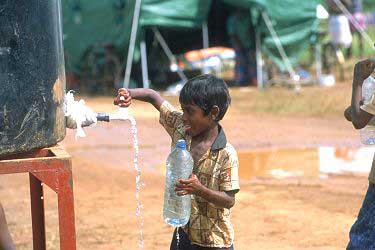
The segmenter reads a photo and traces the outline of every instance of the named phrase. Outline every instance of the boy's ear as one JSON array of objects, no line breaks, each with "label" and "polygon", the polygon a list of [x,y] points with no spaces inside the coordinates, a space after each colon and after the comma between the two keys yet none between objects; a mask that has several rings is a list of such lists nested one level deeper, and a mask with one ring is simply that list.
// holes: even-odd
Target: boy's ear
[{"label": "boy's ear", "polygon": [[214,105],[211,109],[210,114],[209,114],[211,119],[215,121],[217,121],[218,115],[219,117],[220,108],[216,105]]}]

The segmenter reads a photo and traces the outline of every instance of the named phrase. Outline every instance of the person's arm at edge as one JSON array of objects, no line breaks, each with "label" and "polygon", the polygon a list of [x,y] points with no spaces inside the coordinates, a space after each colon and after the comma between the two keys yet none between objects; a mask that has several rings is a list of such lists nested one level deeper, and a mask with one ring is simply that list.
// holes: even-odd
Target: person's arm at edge
[{"label": "person's arm at edge", "polygon": [[362,85],[363,81],[361,82],[355,82],[360,80],[353,79],[353,86],[351,103],[351,107],[348,108],[349,116],[347,115],[344,117],[349,117],[354,127],[354,128],[359,129],[364,128],[368,123],[371,119],[373,115],[361,109],[360,107],[362,103]]},{"label": "person's arm at edge", "polygon": [[345,118],[349,121],[351,121],[353,125],[356,129],[360,129],[366,126],[373,116],[373,115],[361,109],[362,101],[362,86],[364,81],[372,72],[374,68],[374,60],[367,60],[359,62],[355,65],[354,74],[352,88],[352,93],[351,106],[346,109],[344,113]]}]

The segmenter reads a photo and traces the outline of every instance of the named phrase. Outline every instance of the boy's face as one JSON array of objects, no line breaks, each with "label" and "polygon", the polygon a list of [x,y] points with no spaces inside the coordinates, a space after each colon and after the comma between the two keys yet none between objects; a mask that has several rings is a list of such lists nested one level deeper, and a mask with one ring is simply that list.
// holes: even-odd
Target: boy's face
[{"label": "boy's face", "polygon": [[194,137],[200,134],[205,131],[212,126],[215,121],[213,120],[211,114],[205,115],[204,112],[199,106],[190,104],[184,105],[186,104],[181,104],[181,106],[183,113],[183,120],[185,127],[185,132],[191,136]]}]

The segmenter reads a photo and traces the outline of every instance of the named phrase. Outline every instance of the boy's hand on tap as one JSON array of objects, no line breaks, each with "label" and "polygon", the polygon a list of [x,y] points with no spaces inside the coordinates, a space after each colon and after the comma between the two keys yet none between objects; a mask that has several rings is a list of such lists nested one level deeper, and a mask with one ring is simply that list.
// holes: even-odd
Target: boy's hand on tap
[{"label": "boy's hand on tap", "polygon": [[364,60],[357,63],[354,68],[354,74],[353,83],[356,84],[362,85],[363,81],[371,75],[375,68],[375,58],[371,58],[371,59]]},{"label": "boy's hand on tap", "polygon": [[120,88],[116,97],[114,100],[114,105],[117,105],[121,107],[129,107],[131,103],[132,98],[128,89],[124,88]]}]

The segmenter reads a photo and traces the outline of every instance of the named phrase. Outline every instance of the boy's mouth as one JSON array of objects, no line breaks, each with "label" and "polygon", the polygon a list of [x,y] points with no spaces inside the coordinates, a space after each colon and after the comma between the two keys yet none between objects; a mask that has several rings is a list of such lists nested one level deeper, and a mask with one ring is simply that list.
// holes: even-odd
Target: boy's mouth
[{"label": "boy's mouth", "polygon": [[190,133],[191,131],[191,126],[187,125],[185,125],[184,128],[185,133]]}]

